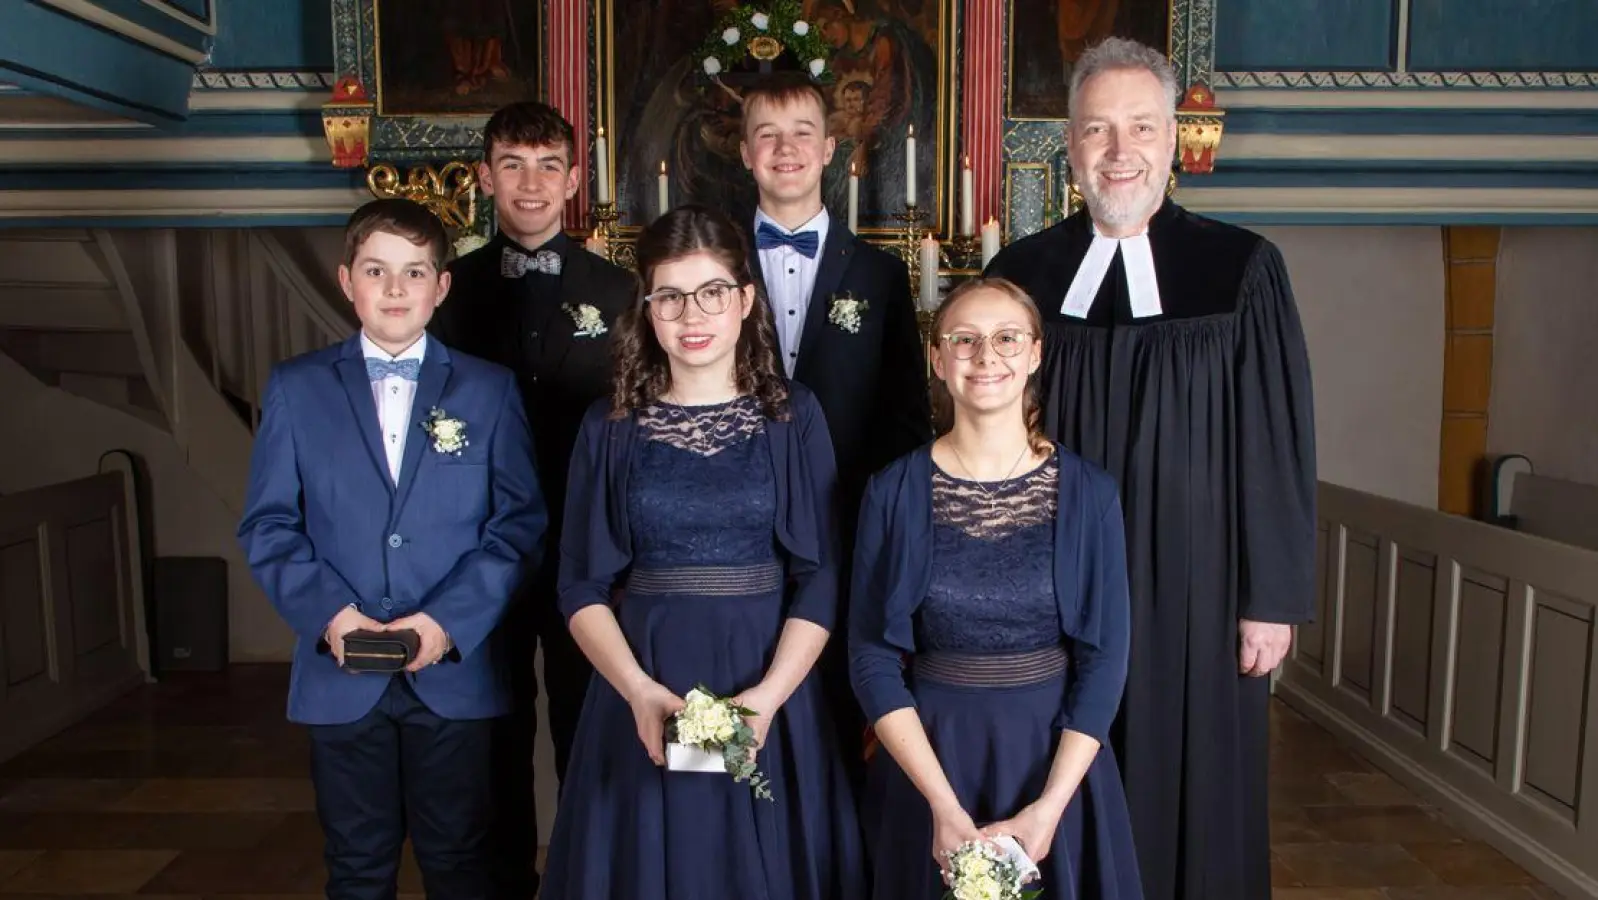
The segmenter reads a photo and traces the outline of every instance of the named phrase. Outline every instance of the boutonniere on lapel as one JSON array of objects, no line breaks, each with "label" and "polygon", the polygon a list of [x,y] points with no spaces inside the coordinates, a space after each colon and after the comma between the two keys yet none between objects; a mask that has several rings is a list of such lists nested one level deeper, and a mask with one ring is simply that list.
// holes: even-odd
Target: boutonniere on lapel
[{"label": "boutonniere on lapel", "polygon": [[600,336],[607,333],[608,329],[604,322],[600,311],[594,306],[587,304],[582,304],[575,306],[568,304],[563,304],[562,308],[573,320],[577,327],[574,336],[591,338]]},{"label": "boutonniere on lapel", "polygon": [[459,419],[448,417],[442,409],[433,408],[420,426],[433,439],[433,448],[436,452],[461,456],[461,450],[469,445],[466,434],[466,423]]},{"label": "boutonniere on lapel", "polygon": [[865,300],[854,298],[851,293],[845,292],[831,297],[828,321],[833,324],[852,334],[859,332],[862,317],[869,308],[869,303]]}]

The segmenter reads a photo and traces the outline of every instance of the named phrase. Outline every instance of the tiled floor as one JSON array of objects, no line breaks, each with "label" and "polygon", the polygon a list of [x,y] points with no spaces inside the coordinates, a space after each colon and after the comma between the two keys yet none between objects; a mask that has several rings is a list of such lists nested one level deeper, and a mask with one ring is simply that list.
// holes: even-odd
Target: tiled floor
[{"label": "tiled floor", "polygon": [[[281,719],[286,672],[280,667],[237,667],[224,676],[185,676],[137,691],[85,722],[0,767],[0,900],[15,896],[255,897],[309,898],[321,895],[320,836],[306,772],[307,746],[303,732]],[[1276,900],[1532,900],[1559,896],[1486,845],[1468,839],[1438,814],[1358,757],[1338,747],[1326,733],[1278,703],[1274,718],[1273,817]],[[421,885],[415,866],[408,862],[400,889],[420,897]]]}]

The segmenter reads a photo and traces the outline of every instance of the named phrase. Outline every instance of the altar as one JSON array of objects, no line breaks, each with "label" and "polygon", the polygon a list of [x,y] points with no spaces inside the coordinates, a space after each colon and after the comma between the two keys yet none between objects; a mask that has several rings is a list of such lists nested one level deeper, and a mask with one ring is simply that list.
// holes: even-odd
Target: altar
[{"label": "altar", "polygon": [[[427,205],[466,244],[492,233],[492,205],[477,202],[482,127],[495,105],[510,97],[542,96],[575,125],[580,189],[565,213],[567,232],[597,254],[631,267],[633,242],[643,226],[673,204],[706,203],[752,218],[754,186],[738,157],[740,107],[731,69],[741,58],[798,60],[829,99],[827,128],[839,145],[822,181],[826,204],[858,234],[899,254],[910,270],[913,292],[925,312],[956,282],[974,276],[1004,243],[1048,226],[1079,206],[1064,147],[1066,75],[1072,60],[1092,41],[1112,34],[1139,38],[1167,51],[1182,81],[1178,157],[1169,187],[1213,173],[1226,121],[1210,90],[1213,0],[1088,0],[1036,5],[987,0],[727,3],[558,0],[525,8],[526,21],[511,21],[505,11],[453,12],[434,29],[416,27],[419,5],[389,0],[333,0],[336,83],[322,114],[332,165],[362,171],[372,195],[409,197]],[[463,49],[466,34],[477,35],[478,51]]]}]

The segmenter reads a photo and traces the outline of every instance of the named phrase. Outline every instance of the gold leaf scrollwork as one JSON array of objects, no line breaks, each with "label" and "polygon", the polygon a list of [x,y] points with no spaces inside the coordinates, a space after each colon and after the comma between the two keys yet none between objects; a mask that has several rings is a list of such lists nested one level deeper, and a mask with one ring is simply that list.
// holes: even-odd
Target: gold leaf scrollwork
[{"label": "gold leaf scrollwork", "polygon": [[459,231],[469,231],[476,219],[477,177],[472,164],[455,159],[439,169],[430,164],[409,169],[403,180],[395,166],[386,162],[369,168],[367,180],[369,190],[378,198],[403,198],[422,204],[449,228]]}]

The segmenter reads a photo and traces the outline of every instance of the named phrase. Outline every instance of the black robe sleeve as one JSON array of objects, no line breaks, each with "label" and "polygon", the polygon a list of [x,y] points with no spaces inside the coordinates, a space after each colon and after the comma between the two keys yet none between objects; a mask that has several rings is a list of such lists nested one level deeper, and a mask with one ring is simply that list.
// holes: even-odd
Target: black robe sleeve
[{"label": "black robe sleeve", "polygon": [[1239,301],[1235,376],[1240,460],[1239,617],[1255,621],[1296,624],[1313,618],[1317,480],[1311,375],[1307,347],[1283,259],[1275,246],[1262,240],[1246,272]]},{"label": "black robe sleeve", "polygon": [[896,261],[892,292],[886,299],[887,311],[874,419],[878,424],[878,441],[868,450],[867,473],[874,472],[932,439],[930,400],[927,379],[927,359],[911,294],[907,267]]}]

